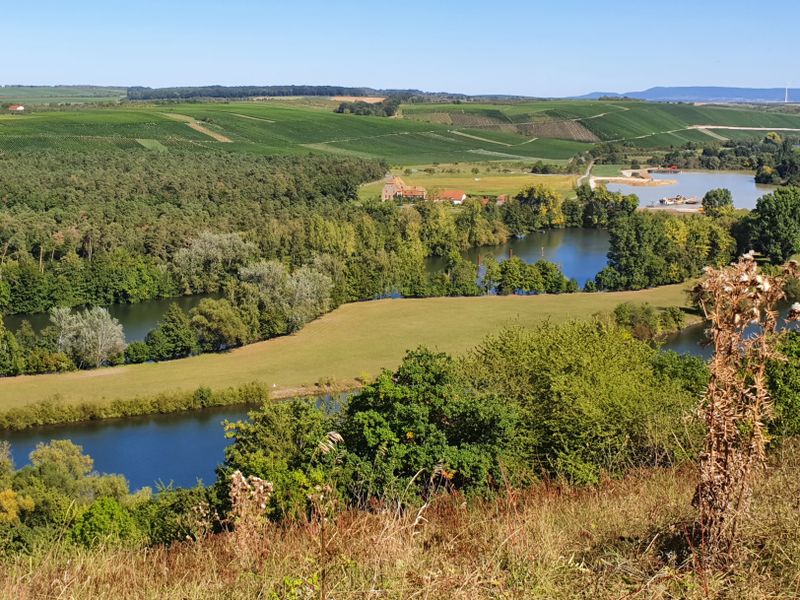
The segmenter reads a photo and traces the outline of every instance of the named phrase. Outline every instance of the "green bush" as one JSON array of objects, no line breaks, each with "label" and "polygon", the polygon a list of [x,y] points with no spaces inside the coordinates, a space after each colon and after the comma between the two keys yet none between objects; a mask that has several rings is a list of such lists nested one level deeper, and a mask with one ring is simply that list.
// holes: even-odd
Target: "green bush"
[{"label": "green bush", "polygon": [[491,392],[511,404],[516,404],[521,415],[516,446],[517,462],[578,483],[595,483],[603,472],[620,476],[628,467],[670,464],[683,460],[693,453],[697,439],[684,425],[683,417],[694,410],[697,400],[683,382],[672,379],[653,366],[658,352],[617,326],[599,322],[576,322],[559,325],[548,324],[534,330],[510,329],[488,338],[463,362],[463,372],[478,391]]},{"label": "green bush", "polygon": [[129,344],[128,345],[125,350],[124,357],[125,362],[131,364],[138,364],[150,360],[150,350],[147,344],[141,341],[136,341]]},{"label": "green bush", "polygon": [[502,480],[501,469],[516,423],[516,409],[491,394],[475,394],[459,375],[453,357],[421,348],[407,353],[397,372],[384,371],[375,382],[349,400],[341,422],[341,429],[348,451],[348,463],[353,472],[348,491],[350,497],[362,503],[375,494],[386,500],[401,500],[404,493],[419,491],[424,495],[440,485],[453,486],[468,493],[485,493]]},{"label": "green bush", "polygon": [[113,498],[106,497],[97,500],[79,517],[71,530],[71,537],[77,543],[87,547],[95,547],[101,545],[141,541],[142,535],[133,517],[128,510]]}]

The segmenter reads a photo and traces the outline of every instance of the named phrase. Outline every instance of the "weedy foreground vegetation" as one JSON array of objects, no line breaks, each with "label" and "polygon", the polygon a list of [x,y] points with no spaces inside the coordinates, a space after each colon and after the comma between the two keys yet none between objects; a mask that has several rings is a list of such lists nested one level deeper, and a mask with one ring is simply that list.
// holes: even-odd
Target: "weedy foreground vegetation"
[{"label": "weedy foreground vegetation", "polygon": [[[710,322],[717,353],[708,367],[697,358],[659,352],[606,319],[501,330],[459,359],[422,348],[409,352],[397,371],[385,371],[337,411],[329,413],[305,401],[269,404],[228,428],[232,441],[213,487],[130,494],[122,478],[91,474],[91,460],[67,441],[38,446],[29,465],[17,471],[7,459],[1,460],[4,554],[0,590],[13,597],[172,598],[503,597],[792,598],[800,591],[800,521],[797,517],[800,415],[796,371],[800,334],[778,331],[775,310],[796,264],[773,276],[760,273],[750,254],[733,266],[709,271],[695,293]],[[754,336],[746,327],[755,320],[763,326]],[[800,318],[800,305],[792,306],[787,319]]]},{"label": "weedy foreground vegetation", "polygon": [[633,472],[621,481],[608,480],[593,488],[575,488],[552,482],[521,490],[507,489],[496,500],[469,502],[457,495],[439,498],[421,511],[343,512],[325,522],[265,523],[245,545],[235,532],[153,549],[79,549],[59,547],[4,564],[0,582],[0,597],[27,600],[37,598],[149,599],[320,598],[323,570],[326,598],[693,598],[790,599],[800,594],[800,525],[796,503],[799,492],[800,453],[794,443],[775,453],[767,475],[756,489],[750,518],[742,524],[740,558],[727,571],[693,570],[686,542],[696,472],[691,468]]}]

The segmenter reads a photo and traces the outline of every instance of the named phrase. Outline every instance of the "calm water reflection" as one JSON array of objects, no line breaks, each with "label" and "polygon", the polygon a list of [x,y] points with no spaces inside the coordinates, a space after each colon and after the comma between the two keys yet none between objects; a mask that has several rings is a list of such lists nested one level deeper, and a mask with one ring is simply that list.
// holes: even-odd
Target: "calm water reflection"
[{"label": "calm water reflection", "polygon": [[[499,260],[515,255],[527,263],[533,263],[543,258],[560,266],[564,274],[570,279],[574,278],[582,286],[606,266],[609,247],[609,234],[606,230],[566,228],[532,233],[522,238],[513,238],[504,244],[470,249],[464,252],[462,256],[475,263],[482,257],[493,256]],[[436,271],[444,268],[445,260],[436,257],[429,259],[429,268]]]},{"label": "calm water reflection", "polygon": [[[19,467],[29,463],[28,456],[38,443],[59,439],[69,439],[83,447],[83,451],[94,459],[95,470],[102,473],[122,474],[127,478],[132,489],[155,485],[159,482],[184,487],[193,486],[200,480],[207,484],[214,482],[216,466],[224,460],[224,451],[230,442],[224,435],[223,420],[237,421],[246,418],[248,413],[258,407],[250,406],[223,407],[173,414],[125,418],[68,425],[39,427],[18,432],[0,431],[0,440],[10,441],[15,464]],[[349,394],[317,398],[317,405],[329,411],[336,411]]]},{"label": "calm water reflection", "polygon": [[[201,294],[192,296],[185,296],[173,298],[151,300],[133,304],[116,304],[107,307],[111,316],[117,318],[123,326],[125,333],[126,340],[130,342],[143,340],[148,332],[154,328],[172,303],[176,303],[187,312],[196,306],[205,298],[219,296]],[[23,320],[29,320],[37,333],[50,324],[48,313],[30,313],[3,316],[3,320],[9,329],[16,330]]]},{"label": "calm water reflection", "polygon": [[636,194],[640,200],[640,207],[658,203],[661,198],[679,195],[701,199],[709,190],[717,188],[726,188],[732,192],[735,208],[753,209],[756,205],[756,201],[762,196],[773,191],[775,186],[756,184],[753,175],[749,174],[722,172],[686,172],[675,175],[661,174],[652,174],[653,179],[672,179],[677,180],[677,184],[661,186],[633,186],[615,183],[607,184],[607,190],[614,192],[620,192],[626,194]]}]

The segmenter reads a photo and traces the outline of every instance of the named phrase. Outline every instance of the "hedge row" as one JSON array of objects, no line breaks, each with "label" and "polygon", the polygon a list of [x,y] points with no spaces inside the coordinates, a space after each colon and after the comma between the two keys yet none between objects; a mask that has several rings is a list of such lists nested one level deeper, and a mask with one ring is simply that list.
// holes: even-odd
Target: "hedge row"
[{"label": "hedge row", "polygon": [[208,387],[201,387],[192,392],[174,392],[102,403],[90,402],[71,404],[54,399],[0,412],[0,429],[19,430],[42,425],[64,424],[115,418],[157,414],[164,414],[220,406],[263,403],[269,399],[269,392],[265,385],[258,383],[252,383],[213,392]]}]

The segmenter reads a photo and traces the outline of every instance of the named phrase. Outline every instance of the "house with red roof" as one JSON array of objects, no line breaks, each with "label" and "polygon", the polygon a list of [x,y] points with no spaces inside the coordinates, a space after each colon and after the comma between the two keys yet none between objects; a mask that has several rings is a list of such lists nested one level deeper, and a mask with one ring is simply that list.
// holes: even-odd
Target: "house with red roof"
[{"label": "house with red roof", "polygon": [[412,186],[408,185],[399,177],[391,177],[384,186],[382,192],[381,197],[383,201],[391,200],[396,198],[414,200],[423,200],[427,198],[427,192],[425,188],[420,186]]},{"label": "house with red roof", "polygon": [[8,107],[8,110],[12,112],[13,113],[21,113],[25,111],[25,107],[23,105],[13,104]]},{"label": "house with red roof", "polygon": [[448,201],[455,205],[459,205],[463,203],[467,198],[467,194],[462,190],[457,190],[451,189],[449,190],[443,190],[437,194],[436,200],[441,201]]}]

